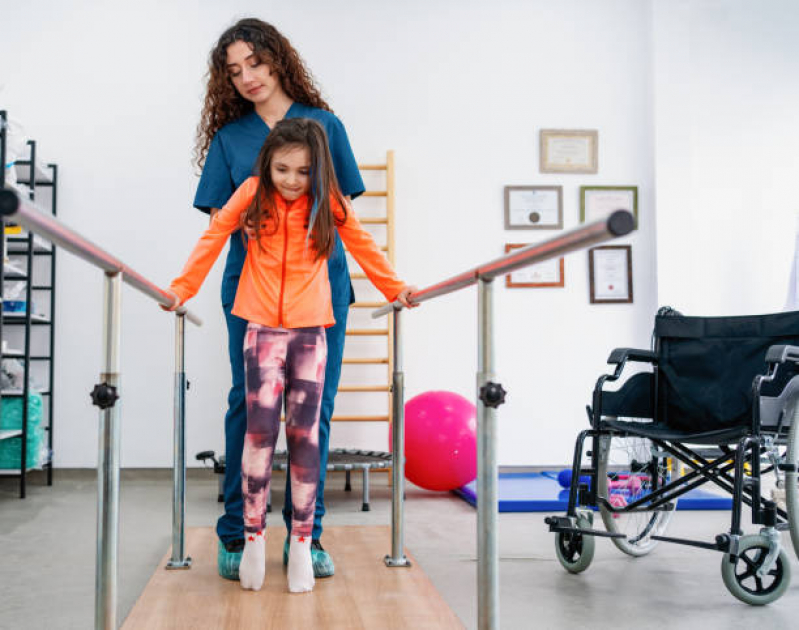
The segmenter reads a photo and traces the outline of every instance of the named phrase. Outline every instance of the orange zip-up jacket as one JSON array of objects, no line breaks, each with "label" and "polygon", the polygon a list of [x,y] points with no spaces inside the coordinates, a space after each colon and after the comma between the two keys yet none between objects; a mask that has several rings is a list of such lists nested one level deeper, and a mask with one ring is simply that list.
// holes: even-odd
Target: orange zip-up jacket
[{"label": "orange zip-up jacket", "polygon": [[[329,327],[335,324],[329,284],[327,258],[317,258],[312,241],[306,237],[311,198],[305,195],[290,203],[276,193],[276,209],[279,216],[279,225],[275,234],[261,235],[263,248],[253,239],[248,240],[247,252],[232,312],[242,319],[271,327],[295,328],[317,326]],[[180,297],[181,304],[196,294],[231,234],[240,228],[240,218],[252,202],[258,186],[258,178],[254,176],[246,180],[214,217],[192,252],[181,274],[169,287]],[[393,301],[405,287],[370,235],[361,225],[350,207],[344,223],[337,226],[338,233],[350,252],[372,282],[384,295],[388,301]],[[343,209],[331,199],[333,213],[339,221],[343,216]]]}]

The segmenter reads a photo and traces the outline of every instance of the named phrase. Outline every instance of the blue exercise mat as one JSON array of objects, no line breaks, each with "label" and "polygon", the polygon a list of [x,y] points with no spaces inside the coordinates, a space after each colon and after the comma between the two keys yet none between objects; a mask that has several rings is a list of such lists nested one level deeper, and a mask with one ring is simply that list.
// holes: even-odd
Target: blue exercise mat
[{"label": "blue exercise mat", "polygon": [[[500,473],[498,490],[499,498],[499,512],[534,512],[565,511],[568,503],[568,490],[561,487],[557,480],[557,472],[544,472],[540,473]],[[732,506],[732,497],[715,494],[697,487],[679,498],[677,506],[677,510],[729,510]],[[477,505],[476,480],[454,491],[454,492],[473,506]]]}]

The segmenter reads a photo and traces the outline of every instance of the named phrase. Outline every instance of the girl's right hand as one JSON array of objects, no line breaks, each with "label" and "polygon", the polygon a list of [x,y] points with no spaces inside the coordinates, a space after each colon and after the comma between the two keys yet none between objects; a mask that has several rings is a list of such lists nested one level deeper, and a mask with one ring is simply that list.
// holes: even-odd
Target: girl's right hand
[{"label": "girl's right hand", "polygon": [[176,310],[180,305],[180,299],[178,295],[170,290],[165,291],[172,296],[173,300],[172,305],[166,306],[168,305],[159,304],[161,309],[168,312],[172,312]]},{"label": "girl's right hand", "polygon": [[419,306],[419,304],[414,302],[410,301],[409,296],[413,293],[418,291],[418,288],[415,286],[406,286],[398,295],[396,299],[406,308],[414,308]]}]

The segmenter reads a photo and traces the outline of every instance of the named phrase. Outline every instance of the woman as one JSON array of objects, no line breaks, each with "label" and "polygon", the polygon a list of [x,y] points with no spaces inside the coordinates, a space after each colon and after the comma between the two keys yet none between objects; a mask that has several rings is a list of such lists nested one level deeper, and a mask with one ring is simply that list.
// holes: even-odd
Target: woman
[{"label": "woman", "polygon": [[[324,100],[296,50],[273,26],[258,19],[248,18],[240,21],[223,33],[210,55],[206,97],[197,136],[196,157],[202,172],[194,203],[195,207],[213,215],[252,173],[259,152],[271,128],[284,118],[312,118],[325,128],[340,189],[348,199],[356,198],[365,189],[344,128]],[[241,233],[232,234],[222,282],[222,303],[227,323],[232,380],[225,420],[226,466],[224,485],[225,514],[218,521],[218,569],[221,577],[238,580],[238,569],[244,544],[243,504],[241,482],[241,460],[246,429],[243,345],[247,322],[231,313],[233,303],[246,252]],[[334,575],[334,564],[320,542],[324,511],[324,486],[328,453],[330,422],[340,375],[348,309],[354,298],[342,243],[338,236],[328,264],[332,303],[336,325],[326,329],[328,353],[319,429],[320,471],[311,547],[315,578]],[[284,518],[289,532],[291,525],[291,503],[290,484],[287,476]],[[284,546],[284,564],[289,556]]]}]

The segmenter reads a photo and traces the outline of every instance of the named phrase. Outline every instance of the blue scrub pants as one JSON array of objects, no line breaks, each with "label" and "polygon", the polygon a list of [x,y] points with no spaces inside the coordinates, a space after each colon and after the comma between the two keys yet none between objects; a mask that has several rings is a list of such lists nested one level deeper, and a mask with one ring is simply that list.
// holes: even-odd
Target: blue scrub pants
[{"label": "blue scrub pants", "polygon": [[[228,330],[229,352],[233,382],[228,398],[228,409],[225,419],[225,437],[226,465],[224,483],[224,495],[225,513],[218,519],[217,534],[222,543],[244,538],[243,505],[241,478],[241,462],[247,423],[246,413],[243,347],[247,322],[231,313],[232,304],[223,305]],[[329,444],[330,420],[340,377],[349,304],[333,305],[336,325],[326,329],[328,354],[319,429],[320,477],[317,495],[312,538],[319,539],[322,533],[322,518],[325,513],[324,498],[324,488]],[[283,513],[287,526],[290,532],[291,511],[290,477],[287,475],[285,502]]]}]

